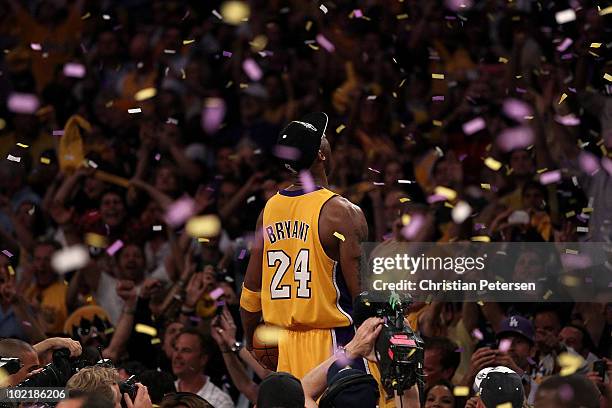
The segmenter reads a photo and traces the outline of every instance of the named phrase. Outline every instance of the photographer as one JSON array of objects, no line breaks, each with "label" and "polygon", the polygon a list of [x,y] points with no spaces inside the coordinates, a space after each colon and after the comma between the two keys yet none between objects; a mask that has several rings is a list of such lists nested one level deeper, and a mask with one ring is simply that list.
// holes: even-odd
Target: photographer
[{"label": "photographer", "polygon": [[33,346],[23,341],[15,339],[8,339],[0,340],[0,357],[5,358],[18,358],[20,362],[20,367],[18,371],[8,376],[0,386],[12,387],[20,383],[26,379],[37,373],[39,368],[48,361],[48,352],[64,348],[69,349],[71,357],[78,357],[82,353],[81,345],[77,342],[68,338],[61,338],[57,337],[47,339]]}]

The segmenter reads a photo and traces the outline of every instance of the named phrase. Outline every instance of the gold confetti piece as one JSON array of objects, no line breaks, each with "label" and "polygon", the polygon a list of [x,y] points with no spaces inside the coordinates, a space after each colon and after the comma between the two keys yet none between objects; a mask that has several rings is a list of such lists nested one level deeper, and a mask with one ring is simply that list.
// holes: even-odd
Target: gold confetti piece
[{"label": "gold confetti piece", "polygon": [[407,19],[409,16],[408,14],[404,13],[405,14],[400,14],[396,16],[396,19],[399,20]]},{"label": "gold confetti piece", "polygon": [[305,27],[306,31],[309,31],[311,29],[313,22],[310,20],[308,20]]},{"label": "gold confetti piece", "polygon": [[405,197],[402,197],[398,200],[402,203],[409,202],[411,201],[409,198]]},{"label": "gold confetti piece", "polygon": [[240,83],[239,85],[240,89],[244,89],[248,88],[248,84],[244,83]]},{"label": "gold confetti piece", "polygon": [[578,277],[574,276],[567,275],[562,277],[562,283],[566,286],[571,287],[575,287],[579,286],[581,281]]},{"label": "gold confetti piece", "polygon": [[16,145],[22,148],[28,148],[29,146],[29,145],[18,142],[17,144],[16,142]]},{"label": "gold confetti piece", "polygon": [[110,101],[109,101],[105,103],[105,107],[108,108],[112,107],[114,105],[114,101],[112,100]]},{"label": "gold confetti piece", "polygon": [[434,126],[441,127],[442,125],[442,121],[437,120],[433,120],[433,122],[432,122]]},{"label": "gold confetti piece", "polygon": [[44,164],[50,164],[50,162],[51,162],[49,158],[45,157],[40,157],[40,162]]},{"label": "gold confetti piece", "polygon": [[487,157],[484,161],[484,164],[489,168],[494,171],[495,171],[499,170],[502,166],[502,163],[491,157]]},{"label": "gold confetti piece", "polygon": [[457,386],[453,388],[453,395],[456,396],[461,397],[468,396],[470,391],[469,392],[469,387],[465,386]]},{"label": "gold confetti piece", "polygon": [[264,50],[268,43],[268,38],[264,35],[257,35],[249,44],[251,47],[253,51],[258,52]]},{"label": "gold confetti piece", "polygon": [[451,208],[451,209],[455,207],[450,203],[448,202],[444,202],[444,206],[447,208]]},{"label": "gold confetti piece", "polygon": [[442,186],[439,186],[435,187],[434,192],[436,195],[440,195],[451,201],[455,199],[457,195],[456,191],[452,189]]},{"label": "gold confetti piece", "polygon": [[85,15],[81,16],[81,20],[85,20],[91,17],[91,13],[89,12],[88,11]]},{"label": "gold confetti piece", "polygon": [[398,87],[400,88],[405,84],[406,80],[407,79],[403,78]]},{"label": "gold confetti piece", "polygon": [[432,73],[432,79],[444,79],[445,77],[445,75],[443,74]]},{"label": "gold confetti piece", "polygon": [[317,51],[319,50],[319,47],[313,44],[308,44],[309,47],[314,50]]},{"label": "gold confetti piece", "polygon": [[161,343],[161,339],[157,338],[153,338],[152,337],[151,342],[152,345],[159,344]]},{"label": "gold confetti piece", "polygon": [[476,302],[478,303],[477,304],[482,307],[483,305],[484,307],[484,302],[481,300],[480,300]]},{"label": "gold confetti piece", "polygon": [[342,234],[338,232],[334,232],[334,236],[342,241],[346,241],[345,240],[344,234],[343,236]]},{"label": "gold confetti piece", "polygon": [[611,6],[604,8],[599,11],[599,15],[602,16],[612,13],[612,6]]},{"label": "gold confetti piece", "polygon": [[227,1],[222,4],[220,9],[220,13],[222,17],[224,22],[233,25],[237,25],[241,24],[244,20],[249,18],[250,14],[250,8],[248,4],[244,2],[240,1],[233,0],[231,1]]},{"label": "gold confetti piece", "polygon": [[157,330],[153,327],[143,324],[139,323],[135,325],[135,330],[136,332],[146,334],[152,337],[156,337],[157,335]]},{"label": "gold confetti piece", "polygon": [[2,118],[0,118],[0,130],[3,130],[6,126],[6,120]]},{"label": "gold confetti piece", "polygon": [[582,209],[582,213],[586,213],[585,214],[593,212],[593,208],[587,207]]},{"label": "gold confetti piece", "polygon": [[551,290],[549,290],[544,294],[543,299],[547,300],[553,293]]},{"label": "gold confetti piece", "polygon": [[402,225],[408,225],[410,221],[411,218],[410,215],[406,214],[403,214],[401,218]]},{"label": "gold confetti piece", "polygon": [[109,335],[107,334],[111,334],[115,332],[115,329],[112,327],[108,328],[104,331],[104,334]]},{"label": "gold confetti piece", "polygon": [[498,61],[501,63],[505,63],[504,64],[508,63],[508,59],[503,57],[499,57]]},{"label": "gold confetti piece", "polygon": [[396,92],[392,92],[392,96],[397,99],[398,97],[397,93]]},{"label": "gold confetti piece", "polygon": [[491,188],[490,184],[486,183],[481,183],[480,185],[482,189],[489,190],[491,190]]},{"label": "gold confetti piece", "polygon": [[86,302],[88,303],[92,303],[93,301],[93,296],[89,295],[86,298]]},{"label": "gold confetti piece", "polygon": [[198,238],[203,237],[208,238],[217,236],[221,228],[221,220],[215,215],[211,214],[208,215],[193,217],[187,222],[186,227],[186,231],[190,236]]},{"label": "gold confetti piece", "polygon": [[513,406],[511,402],[504,402],[506,403],[499,404],[495,407],[498,408],[513,408]]},{"label": "gold confetti piece", "polygon": [[267,346],[273,345],[277,345],[280,333],[280,329],[278,327],[264,324],[260,324],[256,329],[253,336],[256,341]]},{"label": "gold confetti piece", "polygon": [[590,48],[600,48],[602,44],[603,43],[591,43],[590,46]]},{"label": "gold confetti piece", "polygon": [[85,234],[85,242],[90,246],[98,248],[106,248],[108,245],[106,238],[104,236],[94,233],[89,233]]},{"label": "gold confetti piece", "polygon": [[491,240],[490,236],[482,235],[480,236],[475,236],[471,237],[471,241],[476,242],[490,242]]},{"label": "gold confetti piece", "polygon": [[568,95],[565,93],[564,92],[561,96],[560,100],[559,100],[558,104],[560,104],[566,99]]},{"label": "gold confetti piece", "polygon": [[144,88],[140,90],[134,95],[134,99],[137,101],[141,101],[149,99],[155,96],[157,92],[156,88],[152,87],[147,87],[149,88]]},{"label": "gold confetti piece", "polygon": [[612,75],[611,75],[607,73],[605,73],[603,77],[605,79],[608,81],[612,82]]},{"label": "gold confetti piece", "polygon": [[11,276],[14,276],[16,274],[14,268],[9,264],[7,268],[9,272],[10,277]]},{"label": "gold confetti piece", "polygon": [[588,227],[584,227],[578,226],[576,229],[577,233],[578,232],[588,233],[589,232],[589,228]]},{"label": "gold confetti piece", "polygon": [[578,369],[582,367],[584,360],[582,357],[576,354],[566,352],[561,354],[557,358],[557,362],[561,368],[560,375],[563,376],[567,376],[575,373]]},{"label": "gold confetti piece", "polygon": [[198,238],[198,242],[203,243],[207,243],[211,241],[207,238]]},{"label": "gold confetti piece", "polygon": [[541,169],[537,169],[536,172],[538,174],[544,173],[544,172],[548,171],[548,168],[545,168]]},{"label": "gold confetti piece", "polygon": [[8,379],[9,375],[5,369],[0,368],[0,387],[6,387],[8,384]]},{"label": "gold confetti piece", "polygon": [[335,131],[337,132],[335,133],[339,133],[343,131],[346,127],[344,124],[342,124],[338,126]]},{"label": "gold confetti piece", "polygon": [[182,44],[184,45],[188,45],[191,44],[195,42],[195,39],[191,39],[187,40],[183,40]]},{"label": "gold confetti piece", "polygon": [[575,211],[570,211],[565,214],[566,218],[569,218],[576,215]]}]

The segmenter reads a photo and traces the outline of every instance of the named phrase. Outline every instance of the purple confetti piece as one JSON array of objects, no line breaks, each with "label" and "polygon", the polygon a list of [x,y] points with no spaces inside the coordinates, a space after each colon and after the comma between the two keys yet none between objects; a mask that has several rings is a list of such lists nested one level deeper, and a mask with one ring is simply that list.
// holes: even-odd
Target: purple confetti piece
[{"label": "purple confetti piece", "polygon": [[22,324],[28,327],[30,327],[33,325],[28,321],[24,321],[26,320],[22,321]]},{"label": "purple confetti piece", "polygon": [[460,347],[456,349],[455,348],[454,352],[459,353],[460,353],[464,352],[464,348]]},{"label": "purple confetti piece", "polygon": [[431,204],[438,202],[445,201],[447,198],[445,196],[438,194],[434,194],[427,197],[427,201],[430,205]]},{"label": "purple confetti piece", "polygon": [[37,43],[31,43],[30,45],[31,49],[37,51],[41,51],[42,49],[42,48],[41,44]]},{"label": "purple confetti piece", "polygon": [[411,218],[407,225],[404,226],[401,231],[402,236],[409,240],[414,239],[419,232],[425,224],[425,217],[420,214],[414,214]]},{"label": "purple confetti piece", "polygon": [[246,257],[246,251],[247,253],[246,249],[241,249],[240,254],[239,252],[238,259],[240,260],[244,259],[245,255]]},{"label": "purple confetti piece", "polygon": [[510,98],[504,101],[502,109],[505,114],[509,117],[520,123],[524,123],[526,121],[525,117],[532,115],[532,110],[529,105],[519,100]]},{"label": "purple confetti piece", "polygon": [[460,154],[458,158],[459,161],[462,162],[466,159],[468,155],[464,153],[462,154]]},{"label": "purple confetti piece", "polygon": [[273,150],[273,153],[276,157],[287,160],[297,160],[301,154],[299,150],[290,146],[276,145]]},{"label": "purple confetti piece", "polygon": [[585,277],[585,283],[591,283],[593,282],[592,277]]},{"label": "purple confetti piece", "polygon": [[383,241],[390,239],[393,237],[393,233],[391,232],[388,233],[382,236]]},{"label": "purple confetti piece", "polygon": [[111,256],[115,256],[113,255],[124,246],[124,244],[122,240],[117,240],[107,248],[106,252]]},{"label": "purple confetti piece", "polygon": [[566,53],[561,56],[561,59],[564,60],[572,59],[574,55],[571,53]]},{"label": "purple confetti piece", "polygon": [[299,172],[299,178],[301,183],[303,187],[304,192],[307,193],[314,191],[316,187],[313,179],[311,173],[307,170],[303,170]]},{"label": "purple confetti piece", "polygon": [[579,118],[572,114],[569,114],[564,116],[556,115],[555,117],[555,121],[565,126],[578,126],[581,122]]},{"label": "purple confetti piece", "polygon": [[202,321],[202,318],[198,316],[190,316],[189,318],[191,321],[198,322]]},{"label": "purple confetti piece", "polygon": [[484,339],[484,336],[482,332],[477,328],[472,331],[472,336],[477,339],[480,340]]},{"label": "purple confetti piece", "polygon": [[482,117],[478,117],[464,123],[462,127],[463,131],[466,135],[471,135],[485,128],[486,127],[486,123]]},{"label": "purple confetti piece", "polygon": [[515,88],[515,89],[517,93],[526,93],[527,91],[526,89],[518,87]]},{"label": "purple confetti piece", "polygon": [[8,96],[7,106],[9,110],[15,113],[24,114],[34,114],[39,107],[39,101],[36,95],[31,94],[19,93],[13,93]]},{"label": "purple confetti piece", "polygon": [[213,300],[216,300],[224,294],[224,290],[223,289],[218,287],[210,292],[209,295]]},{"label": "purple confetti piece", "polygon": [[443,101],[445,100],[445,96],[443,95],[434,95],[436,96],[432,96],[432,101]]},{"label": "purple confetti piece", "polygon": [[612,175],[612,160],[607,157],[604,157],[601,162],[602,167],[611,175]]},{"label": "purple confetti piece", "polygon": [[565,269],[569,270],[578,269],[584,269],[589,267],[593,264],[589,256],[580,254],[569,254],[565,253],[560,256],[561,263]]},{"label": "purple confetti piece", "polygon": [[499,344],[499,345],[498,349],[502,352],[506,352],[511,348],[512,344],[512,340],[510,339],[502,339]]},{"label": "purple confetti piece", "polygon": [[600,169],[597,157],[589,152],[582,151],[578,158],[579,165],[582,170],[588,174],[592,175]]},{"label": "purple confetti piece", "polygon": [[223,51],[222,54],[225,57],[231,58],[233,54],[232,52],[228,51]]},{"label": "purple confetti piece", "polygon": [[506,129],[500,133],[497,139],[497,143],[503,151],[508,152],[513,150],[518,149],[524,148],[534,143],[534,136],[533,132],[530,128],[526,127],[518,127],[516,128],[510,128]]},{"label": "purple confetti piece", "polygon": [[574,395],[574,391],[572,387],[568,384],[563,384],[559,387],[558,392],[558,394],[561,400],[566,401],[570,401],[573,399]]},{"label": "purple confetti piece", "polygon": [[84,77],[86,73],[86,69],[84,65],[76,63],[68,63],[64,65],[63,70],[63,74],[67,77],[78,78],[82,78]]},{"label": "purple confetti piece", "polygon": [[573,40],[570,38],[566,38],[556,47],[557,51],[561,52],[561,53],[565,51],[571,44],[572,46]]},{"label": "purple confetti piece", "polygon": [[222,307],[226,305],[226,302],[223,300],[219,300],[216,302],[216,306],[218,307]]},{"label": "purple confetti piece", "polygon": [[9,251],[5,249],[6,250],[2,250],[2,253],[9,258],[13,257],[13,254]]},{"label": "purple confetti piece", "polygon": [[243,62],[242,67],[245,72],[249,78],[253,81],[258,81],[262,78],[263,74],[261,69],[257,63],[253,59],[249,58]]},{"label": "purple confetti piece", "polygon": [[332,54],[335,50],[335,46],[322,34],[318,34],[316,37],[316,41],[325,49]]},{"label": "purple confetti piece", "polygon": [[554,170],[552,171],[551,171],[540,174],[539,179],[539,180],[542,185],[546,185],[556,183],[562,180],[561,170]]},{"label": "purple confetti piece", "polygon": [[165,215],[165,220],[167,224],[173,227],[177,227],[181,225],[189,218],[194,214],[195,210],[195,202],[192,198],[187,195],[185,195],[172,203],[168,208]]},{"label": "purple confetti piece", "polygon": [[473,0],[446,0],[445,3],[447,7],[448,8],[453,11],[458,11],[462,10],[463,11],[467,10],[471,8],[473,4]]},{"label": "purple confetti piece", "polygon": [[478,231],[486,228],[486,225],[481,223],[476,223],[474,226],[474,231]]},{"label": "purple confetti piece", "polygon": [[53,130],[52,133],[53,136],[63,136],[64,132],[64,130]]},{"label": "purple confetti piece", "polygon": [[221,98],[207,98],[204,103],[201,119],[201,125],[203,130],[208,134],[213,134],[218,131],[225,117],[226,111],[226,106],[225,101]]},{"label": "purple confetti piece", "polygon": [[155,154],[154,159],[157,161],[159,161],[161,157],[161,155],[162,154],[159,153]]},{"label": "purple confetti piece", "polygon": [[361,10],[359,9],[355,9],[353,12],[355,18],[359,18],[363,17],[363,14]]}]

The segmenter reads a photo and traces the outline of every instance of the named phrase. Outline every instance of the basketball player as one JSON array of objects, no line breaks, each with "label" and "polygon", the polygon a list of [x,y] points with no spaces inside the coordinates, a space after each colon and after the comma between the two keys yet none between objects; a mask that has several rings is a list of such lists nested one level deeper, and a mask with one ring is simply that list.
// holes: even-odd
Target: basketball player
[{"label": "basketball player", "polygon": [[[360,243],[368,237],[368,227],[361,209],[328,189],[327,177],[333,169],[329,142],[324,135],[329,120],[325,113],[312,113],[297,121],[293,121],[280,133],[277,145],[295,149],[298,157],[294,159],[283,159],[284,165],[296,175],[292,185],[269,199],[257,222],[257,232],[246,273],[241,299],[241,314],[247,340],[247,347],[251,349],[253,334],[262,316],[266,323],[281,327],[278,346],[278,371],[289,372],[300,379],[309,371],[328,358],[338,346],[347,345],[354,333],[351,316],[352,301],[360,292],[359,276],[361,253]],[[307,191],[299,176],[301,171],[309,171],[316,186],[314,191]]]}]

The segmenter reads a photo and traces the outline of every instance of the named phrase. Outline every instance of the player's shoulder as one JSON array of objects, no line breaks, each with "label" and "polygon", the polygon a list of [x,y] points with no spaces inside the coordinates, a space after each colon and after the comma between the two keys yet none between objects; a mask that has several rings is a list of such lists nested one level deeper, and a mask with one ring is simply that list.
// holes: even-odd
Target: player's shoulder
[{"label": "player's shoulder", "polygon": [[352,219],[356,217],[358,218],[363,217],[363,213],[362,209],[358,206],[354,204],[349,200],[344,197],[339,195],[335,195],[327,202],[323,208],[322,214],[324,213],[332,217],[341,217],[339,218],[349,217]]}]

